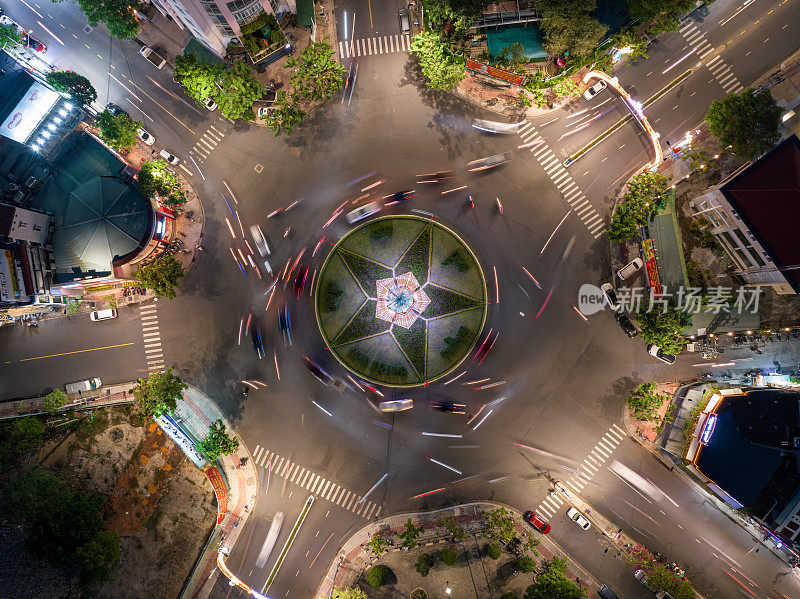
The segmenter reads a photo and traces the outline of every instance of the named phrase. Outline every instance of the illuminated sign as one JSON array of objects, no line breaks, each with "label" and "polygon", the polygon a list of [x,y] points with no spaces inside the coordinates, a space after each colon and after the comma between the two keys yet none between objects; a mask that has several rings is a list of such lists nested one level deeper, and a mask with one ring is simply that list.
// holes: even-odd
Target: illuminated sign
[{"label": "illuminated sign", "polygon": [[654,296],[660,296],[663,292],[658,271],[655,255],[655,250],[652,239],[645,239],[642,243],[643,251],[646,262],[646,267],[649,283],[653,291]]},{"label": "illuminated sign", "polygon": [[710,438],[713,433],[717,419],[717,414],[710,414],[707,419],[703,427],[699,440],[702,445],[707,445]]},{"label": "illuminated sign", "polygon": [[8,116],[0,127],[0,134],[20,143],[25,143],[29,138],[31,134],[61,97],[58,93],[37,82],[31,85],[27,92]]},{"label": "illuminated sign", "polygon": [[466,64],[467,69],[483,75],[517,85],[522,85],[524,77],[521,75],[493,67],[487,64],[471,59],[467,59]]},{"label": "illuminated sign", "polygon": [[217,525],[222,524],[227,513],[227,508],[229,496],[227,486],[218,468],[214,466],[211,466],[204,471],[207,477],[211,483],[214,490],[218,505],[218,514]]}]

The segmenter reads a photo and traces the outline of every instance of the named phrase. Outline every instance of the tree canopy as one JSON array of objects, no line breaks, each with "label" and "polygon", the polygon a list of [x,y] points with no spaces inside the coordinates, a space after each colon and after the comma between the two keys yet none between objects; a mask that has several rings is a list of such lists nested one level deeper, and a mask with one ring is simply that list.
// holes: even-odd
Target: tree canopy
[{"label": "tree canopy", "polygon": [[406,530],[398,535],[402,540],[401,547],[406,547],[410,549],[416,547],[418,543],[416,540],[423,531],[423,527],[414,525],[410,517],[405,524]]},{"label": "tree canopy", "polygon": [[440,35],[434,32],[425,30],[419,33],[411,38],[410,52],[416,56],[419,61],[422,73],[426,79],[428,87],[435,89],[444,90],[452,88],[466,77],[465,62],[448,51],[446,45]]},{"label": "tree canopy", "polygon": [[684,311],[668,308],[665,312],[661,307],[655,306],[648,313],[643,305],[639,312],[630,314],[639,325],[641,339],[649,344],[654,344],[661,348],[663,352],[670,354],[677,354],[681,352],[686,343],[686,339],[682,332],[692,323],[692,315]]},{"label": "tree canopy", "polygon": [[290,96],[286,92],[281,90],[277,93],[276,102],[272,105],[278,109],[270,112],[266,118],[267,126],[273,133],[276,137],[282,132],[289,134],[295,125],[303,121],[308,113],[299,108],[298,104],[291,100]]},{"label": "tree canopy", "polygon": [[363,591],[356,587],[350,588],[335,588],[332,595],[332,599],[368,599],[366,594]]},{"label": "tree canopy", "polygon": [[587,596],[584,590],[579,587],[564,575],[567,565],[566,560],[557,558],[553,558],[544,573],[540,574],[535,578],[534,583],[527,588],[524,595],[524,599],[580,599]]},{"label": "tree canopy", "polygon": [[169,167],[168,163],[161,158],[143,163],[138,176],[138,185],[140,193],[149,198],[159,197],[162,204],[170,209],[177,210],[186,203],[187,197],[177,177]]},{"label": "tree canopy", "polygon": [[[134,37],[138,33],[139,25],[133,11],[142,9],[142,3],[138,0],[73,0],[78,4],[92,27],[96,27],[100,21],[105,24],[111,36],[121,39]],[[64,0],[54,0],[59,2]]]},{"label": "tree canopy", "polygon": [[374,588],[379,588],[387,582],[389,573],[389,568],[384,565],[377,565],[370,569],[367,575],[367,582]]},{"label": "tree canopy", "polygon": [[66,394],[59,389],[54,389],[45,397],[43,405],[45,411],[54,414],[58,411],[57,410],[66,404],[67,398]]},{"label": "tree canopy", "polygon": [[209,434],[197,447],[199,451],[205,455],[209,461],[214,462],[222,455],[228,455],[236,451],[239,446],[239,440],[235,437],[230,437],[227,433],[224,423],[220,419],[210,425]]},{"label": "tree canopy", "polygon": [[662,396],[655,393],[656,383],[642,383],[632,391],[626,401],[635,418],[642,420],[655,420],[658,416],[657,412],[663,401]]},{"label": "tree canopy", "polygon": [[143,126],[141,122],[133,121],[127,114],[112,115],[109,111],[105,110],[95,117],[95,122],[99,129],[100,136],[108,145],[117,150],[124,151],[136,144],[137,139],[137,130]]},{"label": "tree canopy", "polygon": [[291,56],[286,60],[285,68],[292,69],[289,78],[292,85],[292,101],[324,101],[332,97],[333,93],[341,89],[344,84],[342,79],[348,70],[344,66],[334,59],[334,52],[326,36],[322,41],[318,42],[311,41],[307,47],[297,57]]},{"label": "tree canopy", "polygon": [[47,74],[46,79],[49,84],[56,90],[69,94],[72,99],[81,104],[89,105],[97,99],[97,92],[88,79],[84,76],[69,70],[63,71],[54,71]]},{"label": "tree canopy", "polygon": [[652,35],[677,29],[678,23],[677,17],[681,16],[693,8],[696,0],[627,0],[630,14],[634,20],[648,25],[648,32]]},{"label": "tree canopy", "polygon": [[158,298],[163,298],[174,299],[176,296],[175,288],[184,274],[182,264],[171,254],[164,254],[145,265],[140,265],[135,274],[135,279],[147,288],[152,290]]},{"label": "tree canopy", "polygon": [[415,565],[415,569],[422,577],[426,577],[430,572],[435,562],[434,558],[431,554],[425,553],[419,554],[419,556],[417,561]]},{"label": "tree canopy", "polygon": [[721,100],[712,103],[706,116],[710,131],[719,141],[722,147],[731,146],[734,153],[746,160],[751,160],[771,149],[780,139],[780,124],[781,110],[767,89],[757,93],[751,87],[736,94],[729,94]]},{"label": "tree canopy", "polygon": [[598,44],[606,33],[608,28],[592,16],[596,6],[596,0],[553,0],[536,6],[541,14],[541,26],[545,35],[543,45],[544,49],[552,56],[556,56],[568,51],[572,54],[582,56],[590,53]]},{"label": "tree canopy", "polygon": [[513,513],[506,509],[501,507],[488,512],[483,512],[485,528],[485,536],[506,544],[510,543],[516,536]]},{"label": "tree canopy", "polygon": [[0,425],[0,462],[7,462],[14,461],[24,455],[38,448],[43,443],[45,428],[42,419],[35,416],[26,416],[9,422],[5,422]]},{"label": "tree canopy", "polygon": [[190,53],[176,56],[173,75],[176,80],[185,90],[188,95],[195,100],[198,105],[202,106],[201,101],[213,97],[219,92],[214,83],[221,78],[223,71],[222,66],[209,64],[198,60],[196,54]]},{"label": "tree canopy", "polygon": [[219,81],[219,86],[213,98],[217,103],[220,110],[227,118],[252,120],[256,117],[253,112],[253,104],[264,96],[266,91],[263,85],[255,79],[250,67],[243,62],[237,62],[233,67],[224,71]]},{"label": "tree canopy", "polygon": [[650,171],[645,171],[628,181],[627,190],[622,202],[615,208],[607,234],[611,240],[618,241],[634,237],[637,233],[637,227],[646,225],[651,217],[656,214],[663,205],[663,197],[669,188],[669,178],[659,173]]},{"label": "tree canopy", "polygon": [[0,49],[5,49],[8,45],[12,46],[21,44],[22,40],[21,34],[15,25],[11,24],[8,25],[0,24]]},{"label": "tree canopy", "polygon": [[189,387],[176,375],[172,374],[172,370],[169,366],[164,372],[151,372],[148,378],[138,380],[137,384],[132,390],[134,398],[134,411],[145,418],[175,411],[177,402],[182,396],[182,391]]},{"label": "tree canopy", "polygon": [[426,16],[436,29],[442,29],[448,24],[459,30],[466,30],[470,28],[477,17],[479,17],[490,3],[490,0],[426,0],[424,4]]}]

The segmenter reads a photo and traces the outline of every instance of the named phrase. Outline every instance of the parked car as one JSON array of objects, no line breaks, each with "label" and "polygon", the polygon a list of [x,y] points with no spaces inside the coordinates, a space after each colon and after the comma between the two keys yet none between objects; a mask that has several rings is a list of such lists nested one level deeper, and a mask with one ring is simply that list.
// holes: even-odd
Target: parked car
[{"label": "parked car", "polygon": [[65,384],[65,389],[67,394],[76,394],[80,395],[84,392],[86,392],[99,389],[102,385],[101,379],[96,377],[88,379]]},{"label": "parked car", "polygon": [[202,103],[209,111],[213,111],[217,108],[217,104],[213,99],[209,98],[205,98],[202,102]]},{"label": "parked car", "polygon": [[279,110],[277,106],[269,105],[267,106],[259,106],[257,116],[258,119],[266,119],[270,114]]},{"label": "parked car", "polygon": [[96,310],[90,313],[90,320],[95,321],[99,321],[109,319],[113,319],[117,317],[117,309],[105,309],[103,310]]},{"label": "parked car", "polygon": [[106,105],[105,110],[115,116],[123,115],[127,115],[127,113],[117,105],[112,102],[110,102]]},{"label": "parked car", "polygon": [[346,216],[347,223],[353,224],[368,217],[373,214],[378,213],[381,209],[381,201],[375,201],[363,205],[350,212]]},{"label": "parked car", "polygon": [[620,599],[618,595],[606,585],[602,585],[598,590],[598,595],[603,599]]},{"label": "parked car", "polygon": [[611,283],[603,283],[600,288],[604,295],[607,302],[609,306],[613,312],[621,312],[622,306]]},{"label": "parked car", "polygon": [[154,136],[141,127],[137,131],[137,135],[141,141],[143,141],[146,145],[151,146],[156,142]]},{"label": "parked car", "polygon": [[587,530],[591,527],[591,523],[574,507],[570,507],[566,513],[567,517],[577,523],[583,530]]},{"label": "parked car", "polygon": [[615,316],[618,323],[623,330],[628,336],[630,338],[636,337],[638,335],[638,331],[635,326],[630,319],[625,313],[619,313]]},{"label": "parked car", "polygon": [[47,47],[44,43],[33,36],[32,34],[26,32],[22,34],[22,42],[24,46],[37,52],[43,53],[47,53]]},{"label": "parked car", "polygon": [[163,149],[159,151],[159,156],[165,160],[170,164],[175,165],[179,165],[177,164],[181,161],[175,156],[168,149]]},{"label": "parked car", "polygon": [[670,354],[663,352],[661,348],[654,344],[648,344],[648,353],[663,362],[670,365],[675,363],[676,357],[674,354]]},{"label": "parked car", "polygon": [[636,258],[630,262],[617,272],[619,279],[624,281],[632,275],[639,269],[643,266],[643,262],[640,258]]},{"label": "parked car", "polygon": [[600,80],[592,86],[585,91],[583,95],[587,101],[591,100],[599,93],[604,89],[605,89],[607,85],[605,81]]},{"label": "parked car", "polygon": [[330,386],[333,381],[333,377],[320,366],[307,356],[304,356],[305,360],[304,365],[314,377],[326,386]]},{"label": "parked car", "polygon": [[[264,257],[272,253],[267,239],[259,225],[251,225],[250,231],[260,255]],[[271,268],[267,270],[271,272]]]},{"label": "parked car", "polygon": [[534,528],[538,531],[543,534],[547,534],[551,531],[551,526],[543,520],[536,515],[533,511],[526,511],[524,514],[524,519]]},{"label": "parked car", "polygon": [[410,24],[409,12],[407,8],[403,8],[398,11],[398,15],[401,34],[410,34],[411,31]]},{"label": "parked car", "polygon": [[413,399],[409,398],[395,400],[383,401],[378,404],[378,407],[381,412],[392,412],[409,410],[413,408]]}]

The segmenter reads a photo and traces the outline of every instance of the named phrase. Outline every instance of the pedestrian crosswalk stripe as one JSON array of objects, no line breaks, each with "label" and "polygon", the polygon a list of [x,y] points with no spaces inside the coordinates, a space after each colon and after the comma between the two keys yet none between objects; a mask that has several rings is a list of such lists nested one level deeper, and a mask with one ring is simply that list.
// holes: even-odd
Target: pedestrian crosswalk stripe
[{"label": "pedestrian crosswalk stripe", "polygon": [[618,440],[619,443],[623,438],[624,440],[624,435],[623,435],[617,431],[612,427],[613,428],[609,428],[608,433],[609,435]]},{"label": "pedestrian crosswalk stripe", "polygon": [[305,488],[307,488],[306,485],[307,479],[308,479],[310,475],[312,475],[311,471],[307,471],[305,475],[301,484],[299,485]]},{"label": "pedestrian crosswalk stripe", "polygon": [[573,488],[576,492],[580,493],[580,489],[570,481],[567,481],[566,484]]},{"label": "pedestrian crosswalk stripe", "polygon": [[608,454],[600,448],[596,446],[591,450],[597,454],[595,455],[600,455],[603,457],[604,461],[610,457],[610,454]]},{"label": "pedestrian crosswalk stripe", "polygon": [[580,215],[580,219],[584,222],[584,224],[588,225],[588,221],[593,220],[594,215],[596,215],[596,213],[593,208],[590,211],[582,215]]},{"label": "pedestrian crosswalk stripe", "polygon": [[721,61],[721,57],[718,55],[710,59],[707,63],[706,62],[707,66],[710,66],[720,61]]},{"label": "pedestrian crosswalk stripe", "polygon": [[607,432],[602,439],[602,440],[613,448],[615,448],[619,444],[618,440],[609,433]]},{"label": "pedestrian crosswalk stripe", "polygon": [[562,172],[557,175],[554,175],[552,179],[553,183],[559,186],[559,184],[565,184],[568,182],[564,180],[569,178],[569,173],[562,168]]},{"label": "pedestrian crosswalk stripe", "polygon": [[702,31],[695,31],[697,32],[693,32],[689,35],[685,36],[686,40],[691,44],[693,44],[700,38],[704,35]]},{"label": "pedestrian crosswalk stripe", "polygon": [[258,464],[257,463],[260,456],[260,453],[263,449],[260,445],[256,445],[255,449],[252,455],[253,457],[254,463]]},{"label": "pedestrian crosswalk stripe", "polygon": [[324,487],[319,494],[319,495],[324,497],[324,496],[331,484],[331,482],[332,481],[328,480]]}]

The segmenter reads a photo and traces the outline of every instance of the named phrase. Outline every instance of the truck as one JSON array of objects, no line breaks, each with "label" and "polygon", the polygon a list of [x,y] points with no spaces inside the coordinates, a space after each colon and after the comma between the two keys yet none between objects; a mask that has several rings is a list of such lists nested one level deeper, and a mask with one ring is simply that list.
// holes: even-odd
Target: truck
[{"label": "truck", "polygon": [[154,49],[146,45],[139,49],[139,53],[155,66],[157,69],[161,69],[166,63],[166,60],[159,55]]},{"label": "truck", "polygon": [[81,395],[82,393],[99,389],[102,385],[101,379],[96,377],[93,378],[66,384],[65,387],[67,394],[76,394]]}]

